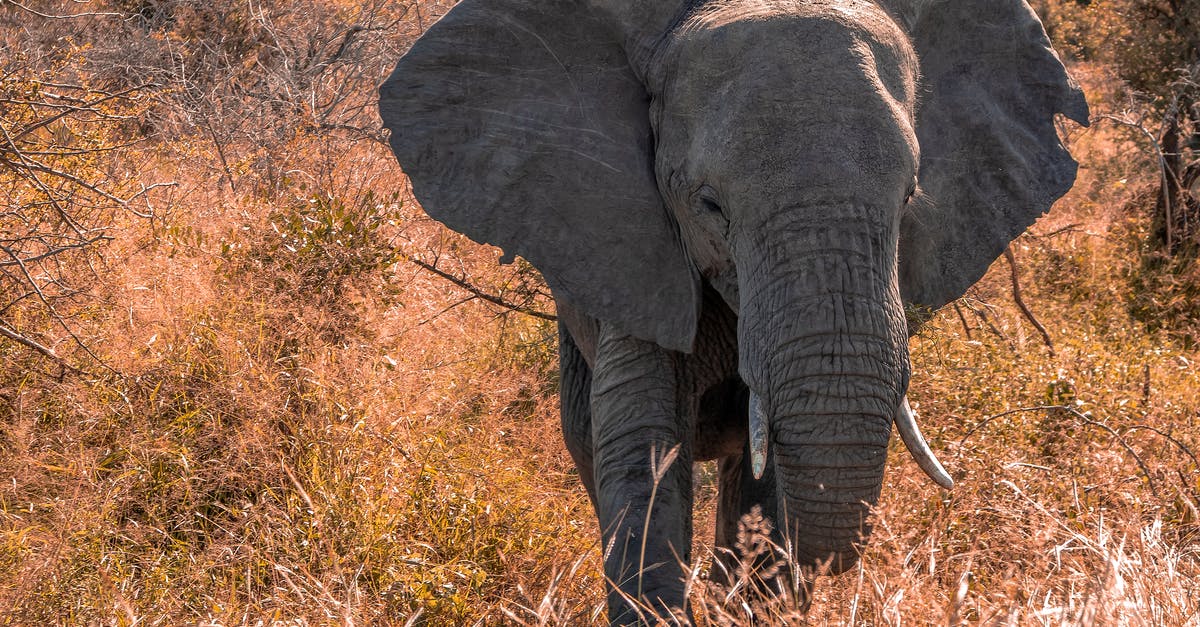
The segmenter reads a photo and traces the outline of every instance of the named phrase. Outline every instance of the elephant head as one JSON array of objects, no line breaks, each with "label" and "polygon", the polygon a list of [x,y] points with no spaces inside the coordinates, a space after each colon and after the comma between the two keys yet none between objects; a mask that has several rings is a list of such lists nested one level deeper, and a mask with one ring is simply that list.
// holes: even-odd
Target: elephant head
[{"label": "elephant head", "polygon": [[705,282],[737,313],[740,372],[771,444],[765,462],[773,465],[783,517],[801,564],[832,560],[835,571],[855,563],[866,508],[878,498],[892,422],[907,419],[909,313],[933,310],[960,296],[1025,228],[1071,187],[1077,169],[1053,126],[1057,112],[1087,125],[1087,103],[1051,48],[1040,22],[1024,0],[463,0],[416,43],[381,89],[380,109],[396,155],[427,213],[475,239],[523,256],[541,271],[556,295],[589,315],[672,351],[692,351]]}]

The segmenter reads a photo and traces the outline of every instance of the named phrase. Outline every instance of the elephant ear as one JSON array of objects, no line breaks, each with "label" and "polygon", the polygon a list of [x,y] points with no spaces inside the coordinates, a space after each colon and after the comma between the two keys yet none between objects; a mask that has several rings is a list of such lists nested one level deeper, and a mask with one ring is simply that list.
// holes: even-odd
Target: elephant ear
[{"label": "elephant ear", "polygon": [[936,309],[960,296],[983,275],[1004,249],[1073,185],[1077,167],[1058,137],[1054,115],[1061,113],[1087,127],[1089,111],[1081,90],[1068,75],[1035,14],[1023,0],[936,0],[926,3],[910,25],[910,35],[920,61],[923,87],[919,95],[916,132],[921,149],[919,192],[901,222],[900,285],[905,302],[920,308]]},{"label": "elephant ear", "polygon": [[564,0],[462,0],[415,43],[380,89],[380,111],[394,154],[411,182],[414,194],[428,214],[477,241],[503,247],[507,259],[519,254],[540,270],[555,294],[593,317],[610,322],[630,334],[674,350],[691,351],[699,311],[698,278],[683,251],[676,226],[665,209],[655,183],[647,92],[632,70],[611,24],[581,3]]}]

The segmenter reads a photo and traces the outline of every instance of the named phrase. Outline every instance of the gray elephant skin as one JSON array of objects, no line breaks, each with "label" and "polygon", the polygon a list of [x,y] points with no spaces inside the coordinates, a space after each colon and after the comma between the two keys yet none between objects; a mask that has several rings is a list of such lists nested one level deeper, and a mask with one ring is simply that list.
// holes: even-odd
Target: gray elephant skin
[{"label": "gray elephant skin", "polygon": [[[1041,23],[1024,0],[463,0],[414,43],[380,91],[380,111],[394,152],[425,211],[451,228],[534,263],[552,289],[559,312],[563,436],[598,515],[604,550],[611,622],[624,624],[686,614],[685,586],[692,542],[693,461],[719,459],[718,553],[734,545],[738,519],[758,504],[775,525],[775,538],[796,568],[838,573],[854,565],[869,534],[867,517],[881,490],[888,442],[894,422],[926,472],[947,487],[951,483],[921,440],[905,398],[909,379],[908,338],[925,314],[961,296],[1016,237],[1071,187],[1077,168],[1055,131],[1056,113],[1087,125],[1087,102],[1051,47]],[[788,588],[787,575],[764,586]]]}]

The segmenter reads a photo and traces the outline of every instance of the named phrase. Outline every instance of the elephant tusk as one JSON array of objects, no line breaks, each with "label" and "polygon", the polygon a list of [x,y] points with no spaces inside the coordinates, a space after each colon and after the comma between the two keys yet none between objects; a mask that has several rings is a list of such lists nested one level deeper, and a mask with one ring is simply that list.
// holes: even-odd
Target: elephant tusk
[{"label": "elephant tusk", "polygon": [[906,396],[902,400],[895,418],[896,427],[903,442],[914,459],[925,474],[937,484],[945,489],[949,490],[953,488],[954,482],[932,451],[922,435]]},{"label": "elephant tusk", "polygon": [[753,475],[756,481],[761,479],[766,467],[766,461],[769,431],[767,418],[762,409],[760,398],[751,391],[749,403],[749,427],[750,449]]}]

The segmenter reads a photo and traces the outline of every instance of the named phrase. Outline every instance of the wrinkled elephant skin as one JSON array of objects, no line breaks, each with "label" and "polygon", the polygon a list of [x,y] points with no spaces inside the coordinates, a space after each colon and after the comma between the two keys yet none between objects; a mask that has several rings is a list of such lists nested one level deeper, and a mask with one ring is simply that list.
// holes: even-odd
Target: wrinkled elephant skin
[{"label": "wrinkled elephant skin", "polygon": [[[774,539],[795,568],[840,572],[855,564],[869,533],[868,512],[879,496],[893,422],[925,472],[946,488],[953,482],[922,440],[906,398],[909,379],[908,338],[923,315],[959,297],[1015,238],[1071,187],[1077,168],[1054,130],[1056,113],[1087,124],[1087,104],[1051,47],[1040,22],[1024,0],[547,0],[463,0],[414,43],[380,91],[380,109],[394,152],[426,212],[456,230],[526,258],[542,272],[559,306],[563,435],[600,519],[613,623],[650,622],[655,615],[687,619],[685,588],[692,538],[692,462],[718,458],[721,482],[716,540],[720,549],[734,546],[738,520],[757,505],[775,524]],[[787,588],[784,575],[763,592]]]}]

